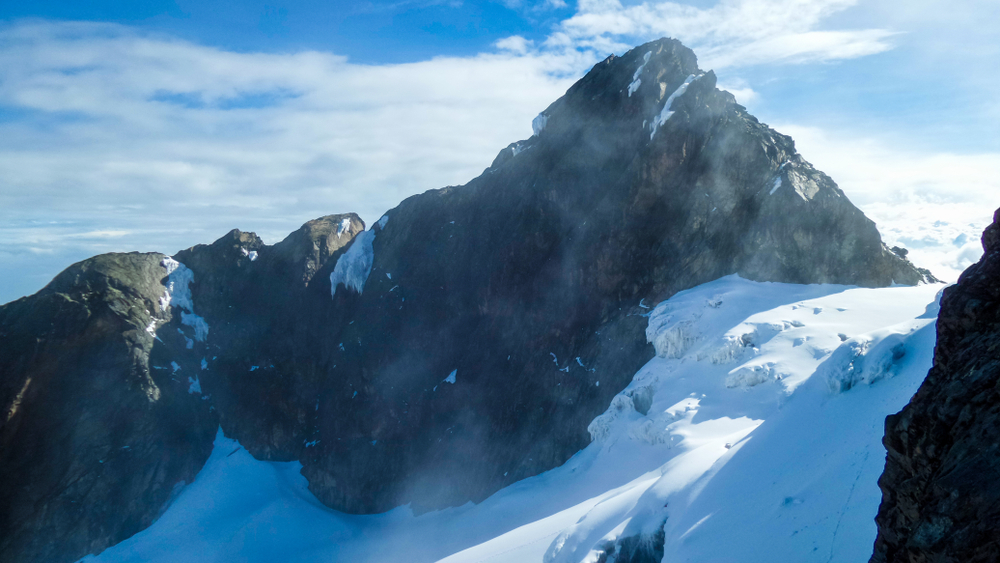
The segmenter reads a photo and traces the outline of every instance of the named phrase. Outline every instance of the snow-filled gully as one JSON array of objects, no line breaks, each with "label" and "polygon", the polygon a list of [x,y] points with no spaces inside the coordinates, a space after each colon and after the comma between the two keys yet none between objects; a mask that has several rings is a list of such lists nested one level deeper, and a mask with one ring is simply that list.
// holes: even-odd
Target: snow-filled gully
[{"label": "snow-filled gully", "polygon": [[881,442],[883,417],[900,409],[919,385],[931,364],[938,285],[865,290],[848,286],[757,283],[730,276],[678,294],[651,310],[647,335],[658,353],[590,426],[593,442],[562,466],[507,487],[481,503],[416,516],[406,507],[370,516],[347,515],[325,508],[309,493],[298,463],[259,462],[220,432],[208,464],[152,527],[99,555],[93,561],[396,561],[465,563],[592,562],[616,539],[663,530],[665,561],[735,561],[743,563],[782,561],[866,561],[876,532],[873,520],[881,496],[876,483],[885,458]]}]

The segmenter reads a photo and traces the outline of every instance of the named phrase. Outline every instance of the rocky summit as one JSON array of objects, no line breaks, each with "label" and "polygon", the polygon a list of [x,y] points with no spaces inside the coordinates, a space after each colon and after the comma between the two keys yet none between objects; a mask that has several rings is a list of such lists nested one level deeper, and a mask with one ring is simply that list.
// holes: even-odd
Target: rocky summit
[{"label": "rocky summit", "polygon": [[756,281],[851,284],[870,287],[919,283],[926,275],[883,244],[875,225],[851,204],[836,184],[797,153],[792,139],[755,120],[729,93],[717,89],[714,72],[699,70],[694,53],[674,40],[662,39],[602,61],[534,120],[534,136],[502,149],[488,169],[464,186],[434,190],[406,199],[369,229],[353,214],[317,218],[272,247],[240,230],[169,257],[156,254],[105,254],[72,266],[37,294],[0,307],[0,400],[4,409],[0,438],[0,550],[9,561],[68,561],[102,550],[148,526],[206,461],[218,426],[260,460],[300,460],[311,491],[332,509],[368,514],[408,503],[417,512],[481,500],[508,484],[560,465],[591,441],[587,427],[655,352],[644,336],[649,308],[679,291],[734,273]]},{"label": "rocky summit", "polygon": [[884,444],[888,452],[885,470],[879,482],[884,497],[877,517],[878,531],[872,563],[920,562],[925,563],[991,562],[1000,560],[1000,451],[1000,300],[1000,210],[996,211],[993,223],[983,233],[984,257],[964,272],[958,282],[944,291],[937,323],[937,342],[932,369],[910,403],[898,414],[887,418]]}]

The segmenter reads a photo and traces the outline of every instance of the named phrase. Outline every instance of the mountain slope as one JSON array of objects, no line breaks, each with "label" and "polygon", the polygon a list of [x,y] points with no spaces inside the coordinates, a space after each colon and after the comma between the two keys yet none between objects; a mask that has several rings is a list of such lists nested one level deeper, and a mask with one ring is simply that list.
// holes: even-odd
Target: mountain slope
[{"label": "mountain slope", "polygon": [[[433,190],[406,200],[366,231],[357,215],[328,216],[307,224],[278,245],[266,246],[252,233],[231,232],[220,240],[140,265],[120,256],[98,257],[69,270],[107,261],[122,272],[123,301],[111,288],[60,284],[0,308],[0,346],[7,361],[0,386],[7,415],[1,431],[5,450],[2,518],[21,527],[0,539],[14,560],[29,560],[44,552],[50,560],[67,560],[99,550],[153,520],[175,484],[188,478],[206,456],[215,422],[259,460],[300,461],[311,491],[326,505],[352,513],[378,512],[409,503],[417,512],[481,500],[503,487],[561,464],[589,443],[588,426],[655,351],[645,337],[647,307],[680,291],[734,273],[753,280],[881,286],[918,283],[924,275],[883,245],[874,224],[847,200],[835,183],[796,154],[793,141],[760,123],[715,86],[715,75],[698,69],[693,52],[665,38],[601,62],[535,120],[536,135],[502,150],[488,170],[464,186]],[[109,488],[88,489],[83,518],[60,480],[78,460],[58,455],[76,443],[98,458],[102,436],[74,438],[70,430],[81,417],[112,417],[120,401],[136,401],[155,412],[164,407],[129,382],[142,369],[165,376],[199,417],[167,413],[162,431],[198,434],[190,443],[145,437],[143,421],[116,427],[114,442],[151,452],[143,467],[181,467],[147,482],[120,456],[113,474],[130,486],[118,499]],[[123,359],[101,375],[125,397],[103,402],[36,386],[33,342],[50,326],[66,326],[57,342],[109,341]],[[56,294],[120,303],[107,333],[87,323],[67,324],[66,311],[45,305]],[[62,366],[51,377],[69,390],[98,363],[53,349],[46,357]],[[182,300],[157,308],[151,298],[171,284],[187,289]],[[140,340],[120,340],[154,313],[160,321]],[[73,469],[86,478],[109,472],[100,462]],[[71,531],[46,526],[52,521],[79,521]],[[67,413],[49,429],[52,409]],[[36,474],[37,467],[49,467],[59,475]],[[39,442],[36,425],[49,437]]]},{"label": "mountain slope", "polygon": [[[416,516],[405,506],[380,515],[353,516],[324,508],[309,492],[299,462],[257,462],[237,442],[218,434],[211,460],[154,526],[95,558],[92,563],[243,560],[482,563],[545,563],[613,560],[617,563],[673,561],[817,561],[852,562],[867,557],[876,532],[873,520],[880,499],[875,480],[881,466],[882,420],[908,400],[931,363],[937,285],[873,290],[842,286],[757,283],[730,276],[675,295],[647,316],[650,338],[662,353],[643,366],[590,427],[594,441],[562,466],[506,487],[482,502]],[[771,376],[752,382],[739,374],[759,372],[766,365]]]}]

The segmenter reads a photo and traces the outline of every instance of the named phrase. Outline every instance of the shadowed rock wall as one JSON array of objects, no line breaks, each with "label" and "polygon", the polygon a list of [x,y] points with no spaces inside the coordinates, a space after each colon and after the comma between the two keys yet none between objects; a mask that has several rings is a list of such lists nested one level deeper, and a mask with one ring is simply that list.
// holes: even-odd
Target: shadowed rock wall
[{"label": "shadowed rock wall", "polygon": [[933,367],[909,404],[900,413],[887,417],[884,444],[888,452],[885,471],[878,482],[884,495],[877,518],[878,532],[872,563],[953,563],[991,562],[1000,560],[1000,209],[983,235],[984,257],[964,272],[956,285],[945,289],[937,324],[937,340]]}]

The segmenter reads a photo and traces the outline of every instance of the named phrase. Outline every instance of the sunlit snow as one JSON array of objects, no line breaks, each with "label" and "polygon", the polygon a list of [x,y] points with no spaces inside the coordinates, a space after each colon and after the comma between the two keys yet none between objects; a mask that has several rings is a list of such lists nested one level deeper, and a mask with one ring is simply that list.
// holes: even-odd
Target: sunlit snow
[{"label": "sunlit snow", "polygon": [[589,426],[593,442],[562,466],[507,487],[481,503],[416,516],[405,506],[383,514],[362,516],[339,513],[322,506],[309,492],[298,463],[259,462],[220,432],[207,465],[153,526],[88,561],[308,561],[494,563],[555,563],[593,561],[610,540],[663,529],[666,561],[765,563],[777,561],[858,562],[868,559],[876,531],[873,520],[881,495],[876,483],[886,456],[881,444],[884,417],[901,409],[919,385],[931,364],[938,285],[869,289],[842,286],[757,283],[730,276],[678,294],[650,311],[647,335],[657,353]]}]

